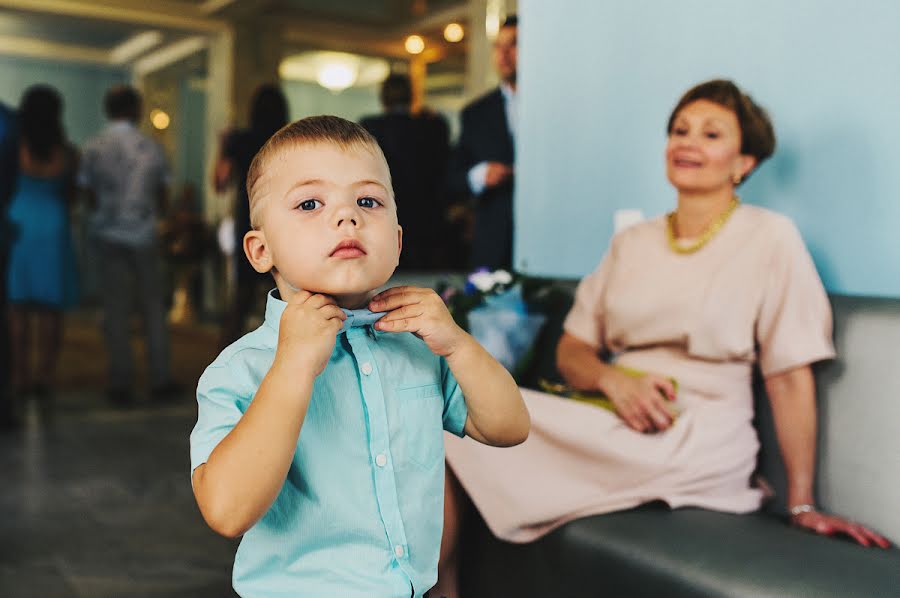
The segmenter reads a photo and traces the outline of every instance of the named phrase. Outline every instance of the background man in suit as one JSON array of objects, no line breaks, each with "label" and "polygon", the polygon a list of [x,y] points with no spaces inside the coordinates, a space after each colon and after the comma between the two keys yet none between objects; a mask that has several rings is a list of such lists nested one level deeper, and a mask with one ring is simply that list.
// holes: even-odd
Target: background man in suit
[{"label": "background man in suit", "polygon": [[469,104],[462,112],[460,137],[457,149],[453,183],[458,191],[465,190],[475,197],[475,219],[470,262],[473,267],[512,268],[513,215],[512,210],[514,149],[517,125],[517,17],[509,16],[501,27],[493,46],[493,62],[501,81],[499,87]]},{"label": "background man in suit", "polygon": [[385,114],[362,119],[361,124],[377,139],[389,166],[398,209],[398,217],[403,230],[403,245],[399,267],[404,269],[427,270],[446,267],[447,230],[445,213],[446,209],[445,193],[446,173],[449,156],[449,129],[444,117],[426,110],[412,114],[412,90],[410,78],[402,74],[392,74],[383,83],[380,95]]}]

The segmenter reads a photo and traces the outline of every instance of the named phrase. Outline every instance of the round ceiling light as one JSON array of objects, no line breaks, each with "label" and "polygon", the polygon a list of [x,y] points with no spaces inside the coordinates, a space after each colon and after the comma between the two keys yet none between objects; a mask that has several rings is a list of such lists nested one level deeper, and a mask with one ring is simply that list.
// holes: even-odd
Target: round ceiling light
[{"label": "round ceiling light", "polygon": [[150,119],[152,126],[158,130],[164,130],[169,127],[171,120],[168,114],[164,111],[160,109],[155,109],[150,112]]},{"label": "round ceiling light", "polygon": [[408,53],[415,55],[417,55],[423,52],[425,48],[425,44],[424,40],[421,36],[417,35],[411,35],[406,38],[405,44],[405,48]]},{"label": "round ceiling light", "polygon": [[457,23],[450,23],[445,28],[443,33],[445,40],[451,43],[456,43],[462,40],[464,36],[464,31],[462,26]]}]

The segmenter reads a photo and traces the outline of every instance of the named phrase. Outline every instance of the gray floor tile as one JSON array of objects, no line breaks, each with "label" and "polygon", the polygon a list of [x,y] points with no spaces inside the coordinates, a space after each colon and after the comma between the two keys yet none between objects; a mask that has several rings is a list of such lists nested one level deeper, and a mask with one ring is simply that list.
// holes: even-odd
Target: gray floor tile
[{"label": "gray floor tile", "polygon": [[230,577],[236,543],[219,537],[207,528],[195,505],[189,482],[188,436],[197,414],[193,402],[161,407],[144,404],[126,412],[107,407],[100,394],[82,393],[58,396],[51,407],[41,412],[32,403],[27,410],[26,426],[17,432],[0,434],[0,514],[0,597],[9,598],[191,597],[198,598],[232,596]]}]

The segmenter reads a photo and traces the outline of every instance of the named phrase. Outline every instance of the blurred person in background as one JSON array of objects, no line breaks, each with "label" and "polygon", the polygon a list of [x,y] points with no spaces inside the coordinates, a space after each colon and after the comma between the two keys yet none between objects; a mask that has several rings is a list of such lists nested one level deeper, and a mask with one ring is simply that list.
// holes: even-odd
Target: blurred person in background
[{"label": "blurred person in background", "polygon": [[400,268],[408,270],[431,270],[446,267],[449,258],[446,248],[452,244],[446,218],[445,183],[449,151],[449,129],[445,119],[437,114],[424,110],[414,115],[412,111],[413,96],[410,78],[403,74],[392,74],[382,84],[380,95],[385,114],[363,118],[361,123],[377,140],[387,160],[390,169],[400,223],[404,230],[404,250],[400,257]]},{"label": "blurred person in background", "polygon": [[[255,91],[251,104],[249,128],[232,130],[223,136],[214,169],[213,186],[220,194],[234,184],[236,190],[232,212],[234,243],[233,247],[239,248],[243,246],[244,235],[251,230],[248,193],[246,187],[247,174],[252,160],[268,139],[288,122],[288,105],[281,88],[274,84],[263,84]],[[271,286],[271,277],[256,272],[244,257],[241,251],[236,251],[232,262],[234,287],[224,320],[220,345],[224,348],[242,336],[247,318],[258,295],[255,291],[261,284]]]},{"label": "blurred person in background", "polygon": [[199,296],[200,270],[209,240],[209,233],[201,213],[195,186],[191,183],[185,183],[161,225],[160,233],[165,249],[165,254],[170,266],[173,292],[171,308],[168,315],[170,323],[187,323],[193,321],[196,313],[196,301]]},{"label": "blurred person in background", "polygon": [[[8,217],[12,235],[7,278],[7,295],[12,358],[11,379],[13,396],[20,399],[31,392],[44,399],[52,392],[63,333],[63,310],[76,306],[78,299],[77,268],[70,227],[70,206],[74,198],[74,177],[77,167],[77,152],[67,140],[62,121],[62,98],[53,87],[37,84],[25,91],[18,113],[18,153],[19,175],[10,202]],[[38,357],[34,368],[30,362],[33,355]],[[32,335],[36,340],[35,347],[31,343]]]},{"label": "blurred person in background", "polygon": [[134,300],[138,305],[142,316],[147,343],[150,388],[152,399],[160,401],[176,398],[179,388],[172,380],[170,372],[169,341],[161,267],[157,222],[166,202],[167,168],[162,147],[137,129],[141,111],[141,97],[133,87],[123,85],[111,88],[106,94],[104,104],[109,123],[105,130],[86,144],[79,174],[79,184],[91,194],[93,206],[91,217],[92,234],[97,245],[100,267],[104,330],[109,362],[108,398],[114,405],[127,406],[134,401],[134,371],[130,321]]},{"label": "blurred person in background", "polygon": [[509,16],[501,27],[493,46],[493,62],[501,81],[499,87],[468,105],[461,114],[461,132],[455,155],[451,185],[456,194],[469,194],[475,198],[475,213],[470,265],[474,268],[482,267],[510,269],[512,265],[513,219],[513,168],[518,106],[517,89],[517,16]]},{"label": "blurred person in background", "polygon": [[7,271],[9,246],[11,242],[11,230],[7,216],[8,203],[13,190],[18,168],[17,125],[15,111],[0,102],[0,430],[13,427],[16,422],[13,412],[10,391],[10,344],[7,311]]}]

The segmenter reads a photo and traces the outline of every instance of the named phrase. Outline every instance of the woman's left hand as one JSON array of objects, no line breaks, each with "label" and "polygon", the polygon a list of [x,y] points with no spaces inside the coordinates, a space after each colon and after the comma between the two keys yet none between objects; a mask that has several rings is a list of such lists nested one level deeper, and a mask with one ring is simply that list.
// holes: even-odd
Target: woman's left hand
[{"label": "woman's left hand", "polygon": [[813,510],[795,515],[790,518],[792,525],[809,530],[821,535],[832,536],[839,534],[848,536],[861,545],[868,547],[875,546],[888,549],[892,544],[887,539],[864,526],[842,518]]}]

